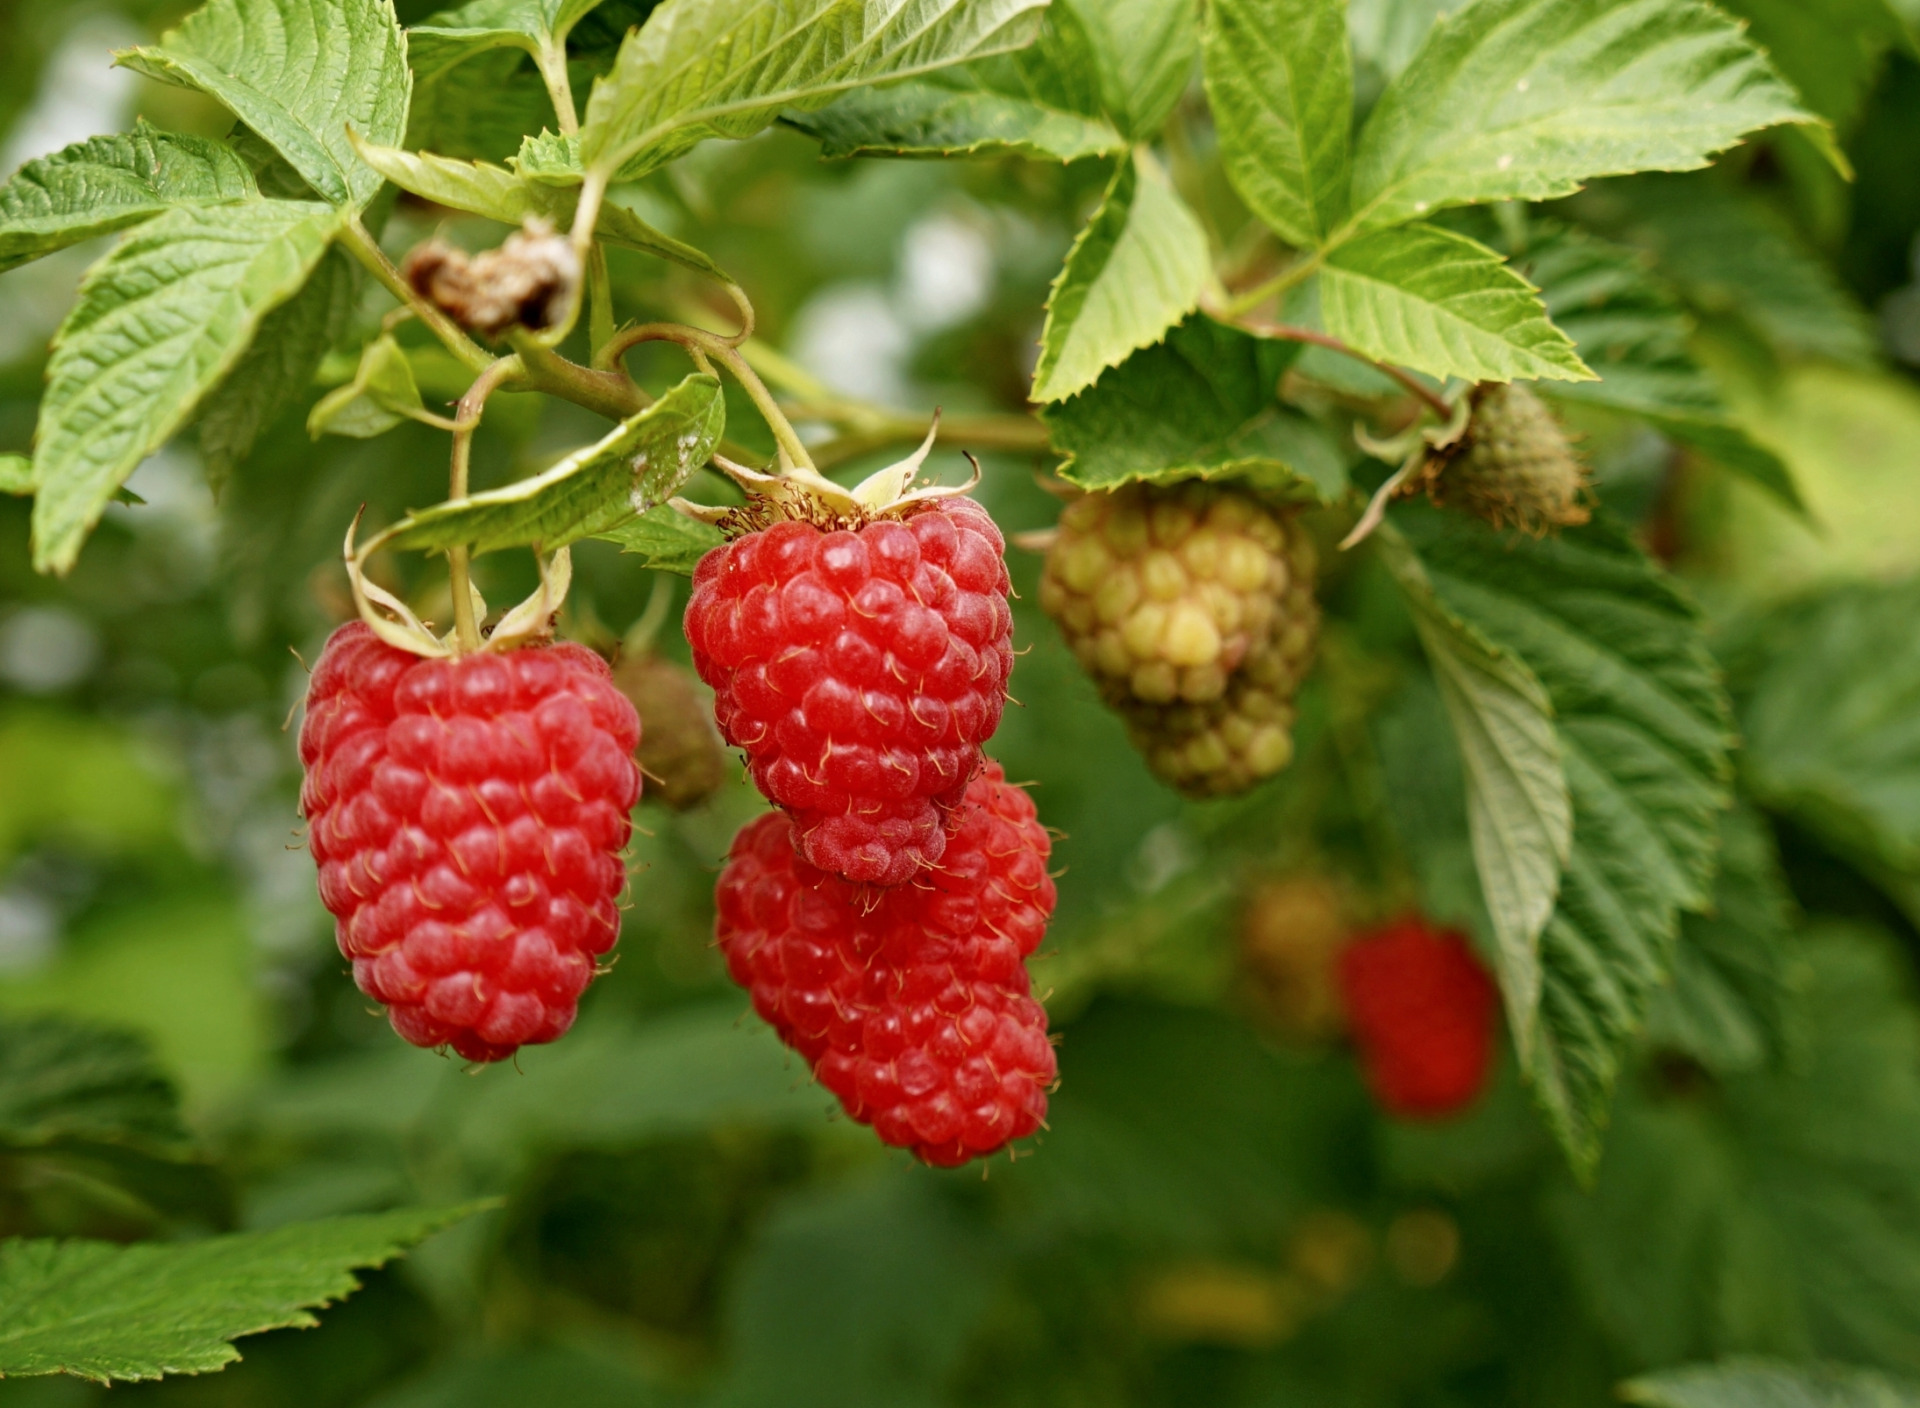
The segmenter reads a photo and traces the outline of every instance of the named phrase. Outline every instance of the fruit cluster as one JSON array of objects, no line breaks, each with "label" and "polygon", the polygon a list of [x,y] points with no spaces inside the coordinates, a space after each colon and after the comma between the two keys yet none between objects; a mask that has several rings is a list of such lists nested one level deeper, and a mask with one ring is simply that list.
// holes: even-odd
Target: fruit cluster
[{"label": "fruit cluster", "polygon": [[1310,664],[1318,629],[1313,545],[1293,516],[1242,490],[1193,481],[1170,486],[1134,484],[1077,499],[1063,514],[1042,578],[1040,599],[1156,774],[1186,794],[1201,797],[1238,793],[1283,769],[1292,758],[1293,697]]},{"label": "fruit cluster", "polygon": [[599,957],[615,943],[630,811],[642,790],[634,755],[640,722],[598,655],[572,643],[436,660],[396,649],[357,620],[334,631],[312,674],[299,746],[306,773],[301,797],[323,902],[336,919],[338,942],[362,991],[385,1005],[394,1030],[416,1046],[449,1046],[471,1061],[503,1060],[522,1045],[552,1041],[567,1031]]},{"label": "fruit cluster", "polygon": [[797,854],[792,823],[778,812],[761,817],[739,832],[717,889],[718,937],[731,974],[783,1041],[802,1055],[853,1118],[872,1125],[880,1138],[938,1166],[955,1166],[1034,1132],[1043,1120],[1056,1070],[1044,1009],[1031,996],[1025,964],[1045,932],[1056,894],[1046,867],[1050,844],[1030,799],[991,762],[970,786],[941,860],[918,884],[874,891],[818,869]]}]

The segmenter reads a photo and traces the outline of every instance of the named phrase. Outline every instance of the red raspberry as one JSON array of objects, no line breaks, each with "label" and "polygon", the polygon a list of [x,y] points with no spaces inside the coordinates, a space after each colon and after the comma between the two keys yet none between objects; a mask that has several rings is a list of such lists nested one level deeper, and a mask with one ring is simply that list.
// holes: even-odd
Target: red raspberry
[{"label": "red raspberry", "polygon": [[1056,900],[1046,865],[1051,844],[1030,799],[991,761],[969,787],[943,860],[916,885],[878,892],[821,871],[795,855],[789,819],[772,812],[741,830],[717,886],[717,934],[730,971],[783,1040],[805,1057],[854,1119],[871,1124],[880,1138],[940,1167],[958,1165],[1032,1133],[1043,1120],[1056,1065],[1042,1006],[1032,998],[1023,960],[1039,943]]},{"label": "red raspberry", "polygon": [[697,672],[716,692],[715,717],[728,742],[744,750],[756,786],[792,816],[798,845],[812,864],[848,879],[893,887],[942,859],[947,819],[982,763],[981,745],[997,729],[1013,660],[1003,537],[983,508],[965,498],[948,498],[897,520],[872,521],[852,532],[788,519],[708,552],[696,571],[685,625]]},{"label": "red raspberry", "polygon": [[633,707],[611,684],[607,664],[582,646],[566,644],[429,660],[384,644],[360,621],[334,632],[311,677],[299,749],[306,769],[302,798],[323,901],[337,919],[337,939],[363,992],[386,1005],[393,1028],[415,1046],[450,1046],[469,1061],[503,1060],[521,1045],[553,1041],[569,1028],[599,956],[616,942],[630,811],[641,789],[633,754],[641,730]]},{"label": "red raspberry", "polygon": [[1485,1084],[1493,1050],[1497,1001],[1495,984],[1461,933],[1436,929],[1419,917],[1407,917],[1353,940],[1340,955],[1338,969],[1352,1031],[1375,1096],[1388,1112],[1409,1118],[1437,1118],[1453,1114],[1473,1102]]}]

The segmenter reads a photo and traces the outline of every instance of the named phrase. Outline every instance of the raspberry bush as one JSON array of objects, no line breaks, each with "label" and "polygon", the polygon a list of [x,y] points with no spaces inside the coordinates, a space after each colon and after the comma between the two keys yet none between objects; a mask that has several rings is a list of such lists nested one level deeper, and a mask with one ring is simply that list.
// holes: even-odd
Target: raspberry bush
[{"label": "raspberry bush", "polygon": [[0,11],[0,567],[0,1408],[151,1393],[185,1405],[904,1404],[1832,1405],[1920,1399],[1920,863],[1916,516],[1920,69],[1913,0],[93,0]]}]

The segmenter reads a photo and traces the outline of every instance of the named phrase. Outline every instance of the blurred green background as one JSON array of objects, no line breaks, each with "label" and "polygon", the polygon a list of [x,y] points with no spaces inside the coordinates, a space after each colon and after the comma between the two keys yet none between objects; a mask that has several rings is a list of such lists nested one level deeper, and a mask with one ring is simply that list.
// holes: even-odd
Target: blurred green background
[{"label": "blurred green background", "polygon": [[[446,437],[411,424],[373,441],[313,440],[289,414],[222,486],[216,499],[190,435],[140,469],[65,582],[31,574],[26,502],[0,498],[0,1013],[58,1012],[143,1033],[180,1087],[195,1146],[139,1166],[0,1150],[0,1234],[194,1236],[210,1228],[263,1227],[316,1215],[505,1194],[505,1207],[443,1234],[305,1330],[242,1341],[243,1362],[217,1375],[113,1388],[111,1402],[491,1408],[491,1405],[1578,1404],[1651,1367],[1734,1351],[1820,1355],[1920,1373],[1920,866],[1838,834],[1763,784],[1831,726],[1789,647],[1814,650],[1878,612],[1881,716],[1920,717],[1920,598],[1891,586],[1920,566],[1920,66],[1908,53],[1808,58],[1848,75],[1828,97],[1860,180],[1840,185],[1786,132],[1708,174],[1607,184],[1576,199],[1586,222],[1647,247],[1700,321],[1697,345],[1754,436],[1787,459],[1812,510],[1811,524],[1641,428],[1583,424],[1604,499],[1634,519],[1708,606],[1745,716],[1771,729],[1754,788],[1773,809],[1735,822],[1753,867],[1733,866],[1717,921],[1733,945],[1777,941],[1786,954],[1789,1060],[1727,1059],[1717,1069],[1668,1049],[1690,1013],[1658,1012],[1594,1187],[1583,1191],[1560,1164],[1509,1064],[1466,1119],[1410,1129],[1379,1118],[1338,1043],[1292,1041],[1251,982],[1236,935],[1262,885],[1315,876],[1343,889],[1357,919],[1407,905],[1478,920],[1458,775],[1436,699],[1397,601],[1374,570],[1328,556],[1324,662],[1304,698],[1298,764],[1277,783],[1235,803],[1186,804],[1152,781],[1036,607],[1037,557],[1014,553],[1017,644],[1025,651],[994,751],[1060,834],[1061,904],[1035,976],[1050,993],[1065,1079],[1030,1159],[937,1175],[833,1114],[833,1103],[753,1018],[710,947],[710,884],[735,828],[761,804],[738,782],[686,815],[640,810],[631,906],[611,973],[559,1046],[477,1073],[401,1044],[352,986],[299,841],[297,765],[286,725],[309,659],[349,607],[337,549],[348,518],[364,502],[375,522],[444,494]],[[1105,175],[1090,163],[819,163],[813,142],[788,131],[711,144],[619,198],[714,254],[752,292],[766,338],[845,395],[908,409],[1018,413],[1048,284]],[[229,121],[212,103],[107,67],[108,49],[142,41],[186,6],[0,1],[0,169],[140,116],[221,133]],[[101,244],[0,275],[0,452],[29,446],[46,344]],[[514,397],[491,414],[475,455],[480,485],[527,473],[601,432],[576,407]],[[578,548],[569,631],[608,646],[639,616],[655,583],[607,544]],[[499,131],[434,132],[433,104],[416,100],[414,144],[465,155],[504,155],[542,96],[525,59],[498,54]],[[1009,532],[1046,527],[1058,504],[1035,482],[1045,460],[992,457],[980,493]],[[711,294],[639,256],[613,255],[623,308],[683,311]],[[1913,728],[1855,765],[1882,780],[1892,827],[1920,818]],[[439,230],[479,247],[501,233],[390,198],[377,209],[397,252]],[[110,1392],[65,1379],[0,1383],[0,1406],[90,1403]],[[588,68],[648,6],[611,0],[575,33]],[[495,600],[531,586],[530,561],[481,564]],[[634,358],[656,388],[679,368],[664,348]],[[391,304],[366,289],[353,347]],[[729,432],[751,444],[760,432],[743,404]],[[1791,893],[1768,888],[1777,842]]]}]

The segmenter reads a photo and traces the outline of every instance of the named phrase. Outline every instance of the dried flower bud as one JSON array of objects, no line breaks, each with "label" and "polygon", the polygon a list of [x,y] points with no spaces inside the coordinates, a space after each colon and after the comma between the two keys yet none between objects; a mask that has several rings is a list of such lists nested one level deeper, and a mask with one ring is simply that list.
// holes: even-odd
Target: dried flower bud
[{"label": "dried flower bud", "polygon": [[538,331],[553,325],[572,303],[580,282],[580,268],[570,242],[545,221],[529,218],[522,230],[509,237],[499,248],[472,256],[436,237],[410,252],[402,271],[411,287],[465,328],[496,339],[515,327]]}]

